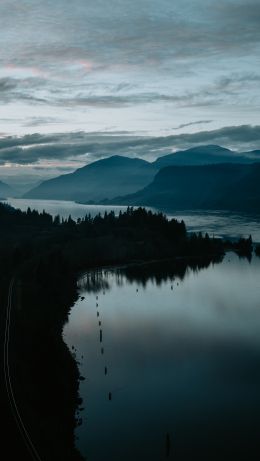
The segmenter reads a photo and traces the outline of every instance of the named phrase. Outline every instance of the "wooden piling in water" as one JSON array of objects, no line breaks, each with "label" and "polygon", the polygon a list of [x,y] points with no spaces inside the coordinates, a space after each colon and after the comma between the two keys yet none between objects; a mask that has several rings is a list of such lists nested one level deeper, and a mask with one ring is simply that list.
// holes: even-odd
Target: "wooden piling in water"
[{"label": "wooden piling in water", "polygon": [[166,451],[166,457],[169,457],[170,455],[170,450],[171,446],[170,439],[170,435],[168,432],[166,435],[166,447],[165,445]]},{"label": "wooden piling in water", "polygon": [[102,342],[102,330],[100,330],[100,342]]}]

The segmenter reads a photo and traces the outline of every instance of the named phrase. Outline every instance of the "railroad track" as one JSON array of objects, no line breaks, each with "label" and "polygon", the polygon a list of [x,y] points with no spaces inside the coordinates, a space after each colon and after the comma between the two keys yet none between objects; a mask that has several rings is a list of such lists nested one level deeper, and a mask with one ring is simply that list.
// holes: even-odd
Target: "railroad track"
[{"label": "railroad track", "polygon": [[15,422],[29,453],[31,458],[35,461],[43,461],[39,454],[32,440],[29,432],[24,422],[18,407],[17,401],[16,401],[13,388],[10,371],[9,356],[10,332],[11,319],[12,303],[13,291],[15,283],[15,278],[13,277],[9,285],[7,304],[6,313],[5,332],[4,341],[4,373],[5,385],[10,406]]}]

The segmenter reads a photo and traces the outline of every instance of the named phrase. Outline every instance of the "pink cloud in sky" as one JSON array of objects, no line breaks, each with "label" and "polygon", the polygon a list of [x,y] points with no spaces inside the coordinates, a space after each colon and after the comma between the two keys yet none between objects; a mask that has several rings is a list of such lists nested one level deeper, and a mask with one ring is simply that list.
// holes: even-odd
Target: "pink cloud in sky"
[{"label": "pink cloud in sky", "polygon": [[79,63],[86,72],[91,72],[95,67],[95,66],[94,62],[86,59],[82,59],[78,61],[80,62]]},{"label": "pink cloud in sky", "polygon": [[46,77],[46,71],[44,71],[38,67],[34,66],[16,66],[18,65],[11,63],[9,63],[4,66],[4,70],[10,75],[10,73],[14,76],[31,77],[29,76]]}]

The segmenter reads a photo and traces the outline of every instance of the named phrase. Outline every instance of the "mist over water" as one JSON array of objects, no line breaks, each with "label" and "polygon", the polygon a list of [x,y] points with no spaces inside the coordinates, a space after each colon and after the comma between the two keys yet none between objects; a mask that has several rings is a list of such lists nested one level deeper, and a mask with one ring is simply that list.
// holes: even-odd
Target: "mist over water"
[{"label": "mist over water", "polygon": [[229,252],[222,262],[199,269],[155,267],[146,265],[128,269],[92,272],[79,280],[80,298],[71,311],[69,321],[64,330],[64,337],[70,348],[75,347],[77,359],[81,361],[80,370],[86,380],[81,382],[80,388],[84,409],[81,413],[83,424],[77,430],[77,445],[88,460],[164,460],[166,455],[168,437],[170,441],[169,459],[225,459],[239,453],[243,453],[257,445],[260,419],[260,399],[259,395],[260,375],[260,284],[259,279],[260,259],[254,257],[251,262]]},{"label": "mist over water", "polygon": [[16,208],[20,208],[22,211],[26,211],[29,206],[32,210],[34,209],[40,212],[45,211],[53,216],[60,215],[60,217],[67,218],[70,216],[74,219],[82,218],[89,214],[94,217],[96,215],[100,213],[103,214],[107,211],[114,210],[116,215],[118,215],[120,210],[124,211],[128,207],[124,206],[116,206],[94,205],[85,205],[76,203],[72,201],[50,200],[24,199],[8,198],[5,202]]},{"label": "mist over water", "polygon": [[245,213],[238,213],[219,210],[221,211],[199,211],[175,212],[167,212],[168,217],[174,217],[179,220],[183,219],[190,232],[208,232],[210,236],[221,237],[236,238],[241,236],[247,238],[252,235],[254,242],[260,242],[260,215]]},{"label": "mist over water", "polygon": [[[221,237],[247,237],[251,234],[254,242],[260,242],[260,215],[236,213],[231,213],[223,211],[206,211],[187,211],[183,212],[165,211],[165,214],[171,218],[173,217],[179,220],[183,219],[187,227],[188,231],[195,232],[208,232],[210,236]],[[11,198],[6,200],[10,205],[23,211],[27,210],[28,206],[41,212],[44,210],[54,216],[58,214],[64,218],[68,218],[70,214],[73,219],[83,218],[87,214],[94,216],[99,213],[103,214],[107,211],[113,210],[117,216],[120,211],[126,210],[127,206],[85,205],[79,204],[72,201],[48,200],[26,199],[17,199]],[[157,210],[150,208],[154,211]]]}]

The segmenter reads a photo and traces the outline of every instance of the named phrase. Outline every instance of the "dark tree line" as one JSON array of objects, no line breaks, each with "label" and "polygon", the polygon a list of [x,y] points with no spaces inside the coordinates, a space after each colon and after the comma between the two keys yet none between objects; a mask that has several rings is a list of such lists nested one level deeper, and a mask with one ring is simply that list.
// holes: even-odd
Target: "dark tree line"
[{"label": "dark tree line", "polygon": [[26,212],[14,209],[7,205],[0,204],[0,252],[3,268],[10,271],[30,263],[32,271],[38,270],[38,265],[49,267],[49,263],[45,264],[46,259],[51,258],[50,253],[59,254],[74,271],[79,271],[96,265],[155,259],[169,258],[177,256],[202,256],[208,253],[213,254],[224,251],[219,242],[201,234],[191,236],[187,235],[185,224],[174,219],[168,220],[163,213],[154,213],[141,207],[136,209],[129,206],[125,212],[120,212],[118,216],[112,211],[101,216],[100,214],[94,217],[87,215],[83,218],[76,221],[69,217],[64,219],[59,216],[53,217],[45,212],[40,213],[29,208]]}]

